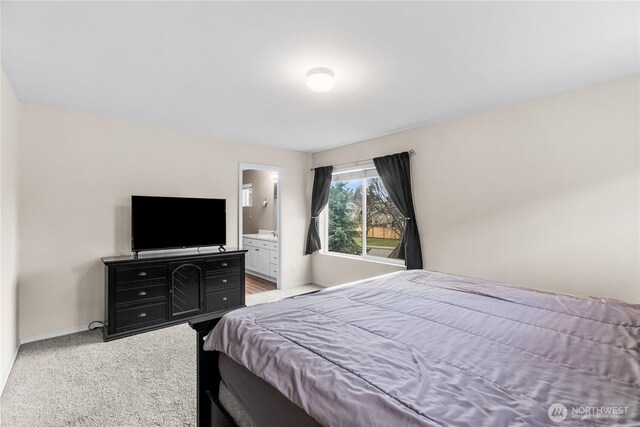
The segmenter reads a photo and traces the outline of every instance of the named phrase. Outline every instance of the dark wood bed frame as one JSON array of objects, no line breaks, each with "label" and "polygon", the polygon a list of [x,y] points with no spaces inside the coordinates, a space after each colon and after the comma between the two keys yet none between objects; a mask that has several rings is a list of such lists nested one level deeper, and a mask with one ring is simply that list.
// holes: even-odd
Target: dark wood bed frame
[{"label": "dark wood bed frame", "polygon": [[[221,376],[218,365],[219,351],[205,351],[203,347],[204,339],[225,314],[241,307],[236,307],[232,309],[219,311],[191,319],[188,323],[190,327],[196,331],[197,367],[197,427],[238,427],[231,416],[219,401],[219,395]],[[319,292],[318,289],[303,294],[307,295]]]},{"label": "dark wood bed frame", "polygon": [[204,339],[215,326],[224,314],[232,310],[228,310],[209,314],[189,321],[189,325],[196,331],[197,365],[197,427],[238,427],[230,415],[224,408],[218,399],[221,378],[218,366],[218,361],[219,353],[214,351],[204,351],[203,347]]}]

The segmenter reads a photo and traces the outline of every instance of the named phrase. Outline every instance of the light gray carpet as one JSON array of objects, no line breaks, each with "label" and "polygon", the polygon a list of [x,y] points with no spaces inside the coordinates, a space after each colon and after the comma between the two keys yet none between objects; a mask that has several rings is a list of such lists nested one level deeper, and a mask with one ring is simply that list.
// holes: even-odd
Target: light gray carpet
[{"label": "light gray carpet", "polygon": [[[89,331],[22,345],[1,399],[1,426],[19,427],[52,426],[196,426],[196,367],[195,332],[185,324],[104,343],[100,331]],[[306,285],[291,289],[271,291],[247,296],[247,304],[251,305],[318,289],[316,285]]]},{"label": "light gray carpet", "polygon": [[2,426],[195,426],[195,389],[196,385],[195,364],[196,360],[194,331],[184,324],[106,343],[103,343],[100,331],[90,331],[22,345],[2,397]]}]

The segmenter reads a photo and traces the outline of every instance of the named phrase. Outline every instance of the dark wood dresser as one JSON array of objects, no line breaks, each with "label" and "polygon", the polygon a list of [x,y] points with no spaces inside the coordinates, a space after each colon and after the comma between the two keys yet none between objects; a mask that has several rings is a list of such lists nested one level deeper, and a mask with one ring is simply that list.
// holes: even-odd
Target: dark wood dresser
[{"label": "dark wood dresser", "polygon": [[105,323],[102,333],[106,341],[192,320],[209,313],[225,312],[245,305],[245,250],[229,250],[225,252],[208,252],[155,256],[148,256],[137,258],[132,255],[102,258],[105,265]]}]

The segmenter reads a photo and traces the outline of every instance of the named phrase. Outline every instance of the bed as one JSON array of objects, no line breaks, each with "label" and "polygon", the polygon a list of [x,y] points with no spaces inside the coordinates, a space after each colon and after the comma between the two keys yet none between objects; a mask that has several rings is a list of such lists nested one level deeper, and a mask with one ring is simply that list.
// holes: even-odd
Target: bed
[{"label": "bed", "polygon": [[640,306],[602,298],[584,298],[512,287],[476,279],[421,270],[409,270],[278,302],[234,310],[215,322],[200,323],[200,335],[204,342],[198,354],[198,393],[208,398],[199,400],[199,425],[235,425],[219,398],[220,384],[227,388],[257,425],[396,426],[466,425],[479,426],[524,425],[583,425],[593,422],[640,425]]}]

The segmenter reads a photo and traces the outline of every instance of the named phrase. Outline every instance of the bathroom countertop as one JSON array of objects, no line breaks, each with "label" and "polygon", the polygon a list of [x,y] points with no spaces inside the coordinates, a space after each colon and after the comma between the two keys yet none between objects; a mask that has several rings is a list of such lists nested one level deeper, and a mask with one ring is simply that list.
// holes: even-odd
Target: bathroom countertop
[{"label": "bathroom countertop", "polygon": [[252,239],[261,240],[272,242],[276,242],[278,241],[278,237],[271,234],[265,234],[261,233],[259,234],[245,234],[244,233],[243,238],[248,238]]}]

